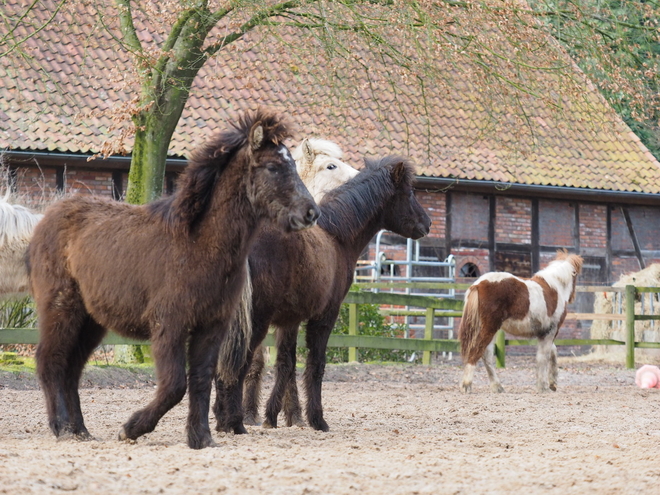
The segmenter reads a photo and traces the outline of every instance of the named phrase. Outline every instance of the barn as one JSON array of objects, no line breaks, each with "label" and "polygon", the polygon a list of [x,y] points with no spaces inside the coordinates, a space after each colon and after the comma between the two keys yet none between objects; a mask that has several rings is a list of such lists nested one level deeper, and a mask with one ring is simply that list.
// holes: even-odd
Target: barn
[{"label": "barn", "polygon": [[[545,99],[522,95],[518,102],[523,116],[499,100],[480,98],[480,90],[466,82],[459,65],[448,69],[445,81],[422,88],[405,80],[394,86],[386,78],[357,73],[341,97],[307,73],[300,61],[282,56],[275,60],[261,43],[241,45],[202,67],[171,143],[164,190],[171,191],[191,149],[242,111],[261,105],[275,108],[290,115],[297,125],[297,141],[309,135],[334,140],[343,148],[347,161],[359,168],[363,158],[395,153],[408,155],[417,163],[417,194],[433,219],[431,234],[421,242],[421,254],[426,259],[444,260],[450,253],[455,258],[457,276],[470,278],[491,270],[506,270],[525,277],[543,267],[559,247],[576,252],[586,258],[582,284],[611,284],[623,273],[636,271],[660,259],[660,164],[585,78],[582,104],[567,101],[561,112],[551,107]],[[31,68],[0,66],[0,151],[13,190],[34,204],[65,193],[98,194],[121,199],[126,190],[131,147],[128,139],[121,153],[106,154],[108,143],[122,136],[111,116],[132,97],[111,76],[128,68],[128,57],[103,34],[94,49],[80,47],[75,41],[75,29],[64,22],[51,24],[26,42],[35,62]],[[400,239],[388,238],[387,256],[401,256]]]}]

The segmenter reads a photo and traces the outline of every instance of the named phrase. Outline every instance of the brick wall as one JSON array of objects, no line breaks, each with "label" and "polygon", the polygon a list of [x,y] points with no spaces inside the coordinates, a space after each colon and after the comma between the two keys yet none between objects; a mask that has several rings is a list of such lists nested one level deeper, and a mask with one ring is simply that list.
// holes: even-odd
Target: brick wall
[{"label": "brick wall", "polygon": [[498,196],[496,200],[496,215],[495,238],[496,242],[519,244],[531,244],[531,200],[511,197]]},{"label": "brick wall", "polygon": [[611,264],[611,272],[612,276],[611,280],[614,282],[619,280],[620,276],[626,274],[634,272],[641,270],[638,259],[634,257],[613,257]]},{"label": "brick wall", "polygon": [[586,249],[593,248],[605,251],[607,244],[607,206],[602,205],[584,204],[579,204],[579,215],[580,223],[579,227],[580,243],[580,249]]},{"label": "brick wall", "polygon": [[612,239],[612,250],[633,250],[634,247],[624,215],[622,213],[620,208],[611,208],[611,215]]},{"label": "brick wall", "polygon": [[658,234],[660,231],[660,217],[657,208],[642,206],[631,206],[628,209],[641,250],[656,250],[659,248],[658,241]]},{"label": "brick wall", "polygon": [[[477,266],[479,270],[479,274],[482,275],[489,271],[489,253],[488,249],[468,248],[454,248],[451,253],[455,256],[456,262],[456,274],[459,278],[460,270],[466,263],[471,263]],[[458,281],[462,283],[468,282],[472,282],[472,280],[460,279]]]},{"label": "brick wall", "polygon": [[539,200],[539,244],[543,246],[574,247],[575,205],[572,203],[561,201]]},{"label": "brick wall", "polygon": [[432,223],[429,237],[435,238],[439,238],[444,240],[446,231],[446,194],[442,193],[416,191],[416,197],[431,219]]},{"label": "brick wall", "polygon": [[489,209],[489,199],[481,195],[462,193],[452,193],[451,202],[451,236],[452,240],[474,240],[488,242]]},{"label": "brick wall", "polygon": [[108,171],[102,171],[75,169],[67,169],[65,175],[65,193],[74,193],[86,195],[112,196],[112,190],[113,186],[112,177],[112,173]]},{"label": "brick wall", "polygon": [[16,180],[17,193],[21,203],[38,210],[42,209],[58,197],[56,178],[57,169],[53,168],[45,168],[25,167],[17,169]]}]

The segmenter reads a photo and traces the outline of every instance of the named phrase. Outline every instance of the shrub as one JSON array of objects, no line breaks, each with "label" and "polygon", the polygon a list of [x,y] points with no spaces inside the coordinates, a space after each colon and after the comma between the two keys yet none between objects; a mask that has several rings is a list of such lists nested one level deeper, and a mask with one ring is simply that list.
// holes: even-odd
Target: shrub
[{"label": "shrub", "polygon": [[[375,304],[359,304],[358,309],[358,335],[389,337],[400,337],[404,335],[405,328],[404,324],[391,324],[379,311],[379,306]],[[406,351],[382,349],[369,349],[359,348],[358,353],[359,361],[403,362],[407,361]],[[332,333],[347,335],[349,323],[349,312],[347,304],[342,304],[339,315]],[[348,361],[348,348],[328,347],[326,353],[326,363],[340,363]],[[305,360],[308,352],[306,348],[298,348],[298,361]]]}]

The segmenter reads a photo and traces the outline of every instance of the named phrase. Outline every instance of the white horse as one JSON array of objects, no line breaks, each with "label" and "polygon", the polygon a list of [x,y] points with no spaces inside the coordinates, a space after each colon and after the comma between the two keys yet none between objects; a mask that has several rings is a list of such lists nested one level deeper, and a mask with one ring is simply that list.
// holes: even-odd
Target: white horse
[{"label": "white horse", "polygon": [[297,171],[313,198],[318,203],[327,192],[337,187],[358,174],[358,170],[342,161],[343,153],[338,145],[330,141],[314,138],[307,138],[291,153],[296,163]]},{"label": "white horse", "polygon": [[25,261],[25,256],[34,228],[44,215],[34,213],[24,206],[9,203],[9,191],[4,196],[0,198],[0,294],[20,293],[28,291],[28,279]]},{"label": "white horse", "polygon": [[461,390],[470,393],[476,364],[482,356],[488,375],[492,392],[503,392],[503,388],[495,372],[494,359],[494,337],[499,328],[518,337],[538,339],[537,358],[537,388],[540,393],[557,389],[557,352],[554,341],[567,313],[567,304],[574,302],[577,277],[582,268],[583,260],[580,256],[560,250],[554,260],[530,279],[523,279],[506,272],[492,272],[482,275],[465,293],[465,304],[459,332],[464,369]]}]

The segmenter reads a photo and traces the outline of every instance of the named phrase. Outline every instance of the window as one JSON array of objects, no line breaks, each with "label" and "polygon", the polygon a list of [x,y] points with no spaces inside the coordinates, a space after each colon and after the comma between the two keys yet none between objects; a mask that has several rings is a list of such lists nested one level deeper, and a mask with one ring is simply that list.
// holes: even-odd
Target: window
[{"label": "window", "polygon": [[468,262],[463,265],[460,270],[459,276],[465,278],[478,278],[480,275],[479,268],[474,263]]}]

